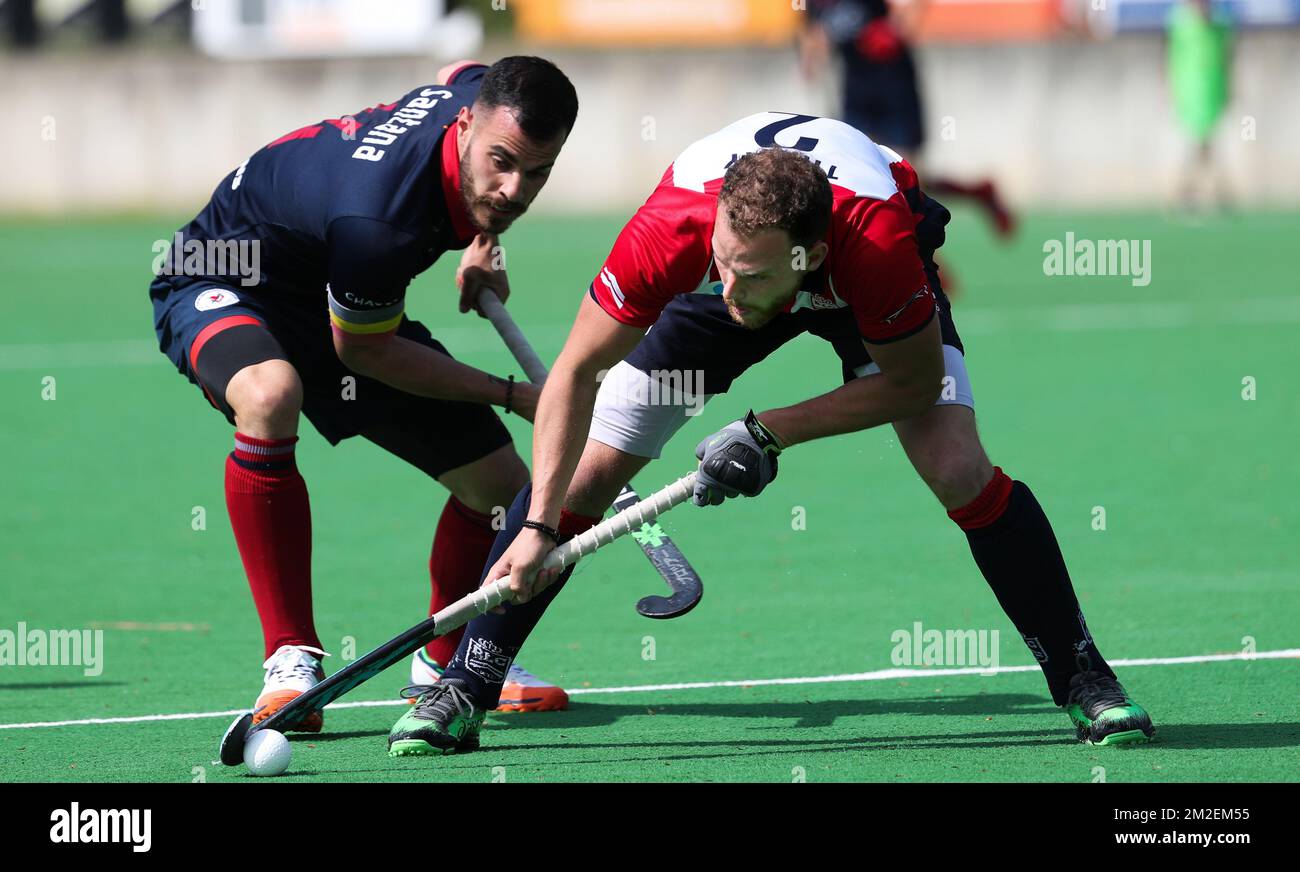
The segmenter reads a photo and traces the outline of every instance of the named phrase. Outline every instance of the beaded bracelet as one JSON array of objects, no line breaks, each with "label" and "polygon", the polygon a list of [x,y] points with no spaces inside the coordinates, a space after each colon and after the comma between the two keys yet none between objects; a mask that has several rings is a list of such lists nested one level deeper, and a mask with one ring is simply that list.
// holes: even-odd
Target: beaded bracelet
[{"label": "beaded bracelet", "polygon": [[522,523],[522,527],[539,531],[547,535],[558,545],[560,544],[560,534],[558,530],[546,525],[540,521],[526,520]]}]

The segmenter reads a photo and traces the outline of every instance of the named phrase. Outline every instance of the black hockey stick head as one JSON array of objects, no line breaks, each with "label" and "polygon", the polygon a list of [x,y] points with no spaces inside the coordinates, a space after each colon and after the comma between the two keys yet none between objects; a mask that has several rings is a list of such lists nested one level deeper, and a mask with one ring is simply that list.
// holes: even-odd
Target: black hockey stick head
[{"label": "black hockey stick head", "polygon": [[633,533],[643,550],[672,592],[670,596],[652,595],[641,598],[636,605],[637,612],[645,617],[655,619],[668,619],[681,616],[692,610],[702,600],[703,590],[702,581],[678,548],[655,524],[653,529]]},{"label": "black hockey stick head", "polygon": [[242,764],[244,759],[244,744],[252,723],[253,716],[252,712],[246,712],[236,718],[224,734],[219,747],[219,758],[222,764],[229,766],[234,766]]},{"label": "black hockey stick head", "polygon": [[[632,532],[632,536],[673,593],[669,596],[652,595],[641,598],[636,605],[637,612],[645,617],[655,619],[670,619],[686,614],[700,602],[703,594],[702,581],[689,562],[657,522],[642,524],[640,529]],[[620,511],[639,501],[637,493],[627,484],[614,501],[614,508]]]},{"label": "black hockey stick head", "polygon": [[636,606],[638,613],[645,617],[655,619],[668,619],[681,616],[692,610],[702,599],[702,586],[697,578],[693,587],[687,586],[675,591],[669,597],[650,595],[639,600]]}]

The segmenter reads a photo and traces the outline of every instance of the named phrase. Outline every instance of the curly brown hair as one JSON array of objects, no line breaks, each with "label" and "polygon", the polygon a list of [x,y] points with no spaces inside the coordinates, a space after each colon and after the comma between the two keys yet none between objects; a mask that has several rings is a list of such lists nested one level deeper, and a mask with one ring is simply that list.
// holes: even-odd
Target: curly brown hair
[{"label": "curly brown hair", "polygon": [[824,172],[802,153],[777,147],[770,147],[743,155],[728,168],[719,195],[719,206],[724,209],[730,226],[736,233],[747,237],[766,229],[784,230],[795,244],[809,247],[823,238],[829,226],[833,199],[830,184]]}]

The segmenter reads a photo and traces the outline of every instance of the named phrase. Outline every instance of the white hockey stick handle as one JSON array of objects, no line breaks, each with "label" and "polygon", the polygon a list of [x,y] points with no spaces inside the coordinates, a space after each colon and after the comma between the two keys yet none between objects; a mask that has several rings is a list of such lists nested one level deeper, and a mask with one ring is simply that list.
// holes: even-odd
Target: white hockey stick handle
[{"label": "white hockey stick handle", "polygon": [[694,490],[696,472],[692,471],[674,482],[603,521],[550,552],[543,564],[548,568],[562,568],[648,523],[670,509],[690,499]]},{"label": "white hockey stick handle", "polygon": [[548,372],[547,368],[493,290],[485,288],[478,296],[478,305],[493,325],[531,382],[539,385],[545,382]]},{"label": "white hockey stick handle", "polygon": [[[669,485],[630,506],[550,552],[545,561],[547,568],[562,568],[630,532],[690,498],[694,488],[696,473],[691,472]],[[478,296],[478,303],[531,381],[536,384],[544,384],[548,370],[493,290],[485,288]],[[446,607],[450,610],[473,598],[483,597],[482,612],[493,608],[509,597],[508,576],[488,583],[459,602]],[[623,491],[635,499],[635,493],[628,484]]]},{"label": "white hockey stick handle", "polygon": [[438,637],[444,635],[466,624],[475,617],[485,613],[509,600],[512,594],[508,586],[508,576],[504,579],[486,584],[437,612],[433,616]]},{"label": "white hockey stick handle", "polygon": [[[689,498],[693,490],[696,473],[692,472],[648,497],[637,502],[551,552],[546,562],[549,568],[563,567],[634,529],[647,522]],[[479,295],[478,302],[532,382],[542,384],[547,376],[547,369],[495,293],[486,287]],[[629,485],[623,489],[636,498]]]},{"label": "white hockey stick handle", "polygon": [[[563,568],[650,522],[668,510],[690,499],[694,488],[696,473],[692,472],[605,520],[550,552],[543,563],[548,568]],[[434,619],[440,635],[460,627],[474,618],[510,600],[512,596],[507,575],[486,584],[436,613]]]}]

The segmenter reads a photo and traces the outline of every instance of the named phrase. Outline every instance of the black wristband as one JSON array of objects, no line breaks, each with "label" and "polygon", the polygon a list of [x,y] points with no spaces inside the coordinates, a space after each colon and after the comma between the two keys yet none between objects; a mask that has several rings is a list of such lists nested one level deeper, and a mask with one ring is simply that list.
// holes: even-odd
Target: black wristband
[{"label": "black wristband", "polygon": [[759,421],[754,411],[751,409],[744,420],[744,425],[757,445],[768,455],[774,457],[781,453],[782,448],[772,431]]},{"label": "black wristband", "polygon": [[506,414],[510,414],[512,410],[513,391],[516,377],[512,374],[508,376],[508,381],[506,387],[506,394],[504,406],[504,410]]},{"label": "black wristband", "polygon": [[558,530],[546,525],[540,521],[526,520],[522,523],[522,527],[539,531],[547,535],[555,542],[557,546],[560,544],[560,534]]}]

